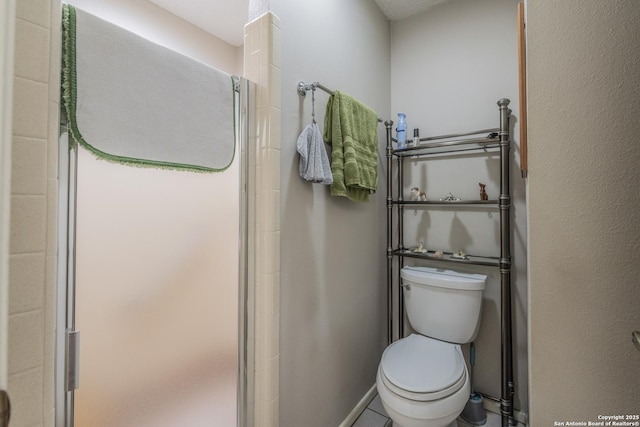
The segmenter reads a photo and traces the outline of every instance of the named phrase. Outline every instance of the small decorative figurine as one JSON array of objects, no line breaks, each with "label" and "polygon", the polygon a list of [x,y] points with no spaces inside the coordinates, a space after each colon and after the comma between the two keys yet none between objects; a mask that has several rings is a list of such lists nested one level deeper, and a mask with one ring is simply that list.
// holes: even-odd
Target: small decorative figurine
[{"label": "small decorative figurine", "polygon": [[488,200],[488,196],[485,190],[486,188],[486,184],[480,183],[479,182],[480,190],[480,200]]},{"label": "small decorative figurine", "polygon": [[428,251],[423,247],[423,243],[424,242],[420,241],[417,246],[413,251],[413,252],[418,253],[425,253]]},{"label": "small decorative figurine", "polygon": [[412,201],[416,201],[419,199],[419,195],[420,191],[418,187],[412,187],[411,190],[410,200]]},{"label": "small decorative figurine", "polygon": [[421,192],[419,188],[420,187],[412,187],[411,189],[411,193],[410,200],[413,201],[425,201],[427,200],[425,192]]},{"label": "small decorative figurine", "polygon": [[450,256],[453,258],[464,259],[468,259],[468,258],[464,250],[457,250]]},{"label": "small decorative figurine", "polygon": [[456,196],[452,195],[452,193],[449,193],[448,197],[440,198],[439,201],[444,201],[448,202],[455,201],[461,201],[462,199]]},{"label": "small decorative figurine", "polygon": [[434,257],[437,258],[443,258],[444,254],[442,250],[437,250],[436,252],[435,250]]}]

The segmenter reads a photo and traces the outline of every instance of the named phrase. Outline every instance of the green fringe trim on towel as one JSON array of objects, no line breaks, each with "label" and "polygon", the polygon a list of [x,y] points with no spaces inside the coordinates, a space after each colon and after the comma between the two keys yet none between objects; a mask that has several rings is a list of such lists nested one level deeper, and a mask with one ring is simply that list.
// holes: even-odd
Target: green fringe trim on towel
[{"label": "green fringe trim on towel", "polygon": [[74,148],[79,145],[91,152],[98,158],[114,163],[138,167],[188,171],[204,173],[221,172],[229,168],[233,162],[236,152],[237,133],[236,122],[236,96],[234,80],[231,76],[231,89],[233,93],[233,105],[232,116],[234,131],[234,153],[228,165],[223,168],[217,169],[203,166],[168,162],[127,157],[110,154],[98,149],[85,140],[78,127],[76,116],[77,86],[76,63],[76,8],[67,4],[62,5],[62,31],[63,35],[62,48],[61,95],[68,130],[70,147]]}]

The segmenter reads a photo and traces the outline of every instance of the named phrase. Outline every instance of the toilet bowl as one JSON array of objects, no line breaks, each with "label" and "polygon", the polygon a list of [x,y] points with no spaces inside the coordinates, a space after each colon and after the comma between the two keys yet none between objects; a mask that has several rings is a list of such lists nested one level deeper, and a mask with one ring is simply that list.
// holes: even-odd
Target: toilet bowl
[{"label": "toilet bowl", "polygon": [[485,287],[486,276],[424,267],[403,267],[401,275],[408,319],[416,333],[390,344],[383,353],[376,376],[376,386],[383,406],[396,427],[447,427],[462,413],[470,395],[470,380],[460,344],[471,342],[476,336],[480,321],[482,294]]},{"label": "toilet bowl", "polygon": [[383,406],[394,422],[394,426],[409,427],[445,427],[457,418],[463,410],[470,394],[470,386],[469,377],[460,346],[414,334],[406,338],[396,341],[385,350],[377,373],[376,384]]}]

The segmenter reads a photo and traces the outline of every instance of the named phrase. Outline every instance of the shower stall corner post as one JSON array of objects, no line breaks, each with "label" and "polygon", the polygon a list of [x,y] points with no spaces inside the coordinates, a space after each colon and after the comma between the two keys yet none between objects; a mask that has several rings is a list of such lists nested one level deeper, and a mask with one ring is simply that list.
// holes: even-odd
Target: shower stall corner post
[{"label": "shower stall corner post", "polygon": [[[0,266],[9,266],[10,248],[9,242],[11,231],[10,225],[11,213],[12,128],[14,64],[16,0],[7,0],[0,4],[0,66]],[[8,367],[9,299],[9,268],[3,268],[0,274],[0,423],[4,418],[9,408],[8,383],[9,371]]]},{"label": "shower stall corner post", "polygon": [[510,149],[509,120],[511,111],[508,106],[511,100],[504,98],[497,102],[500,113],[500,132],[499,130],[501,169],[499,207],[500,211],[500,228],[501,252],[499,261],[501,278],[501,333],[502,337],[501,360],[502,385],[500,407],[502,418],[502,426],[507,427],[515,425],[513,402],[515,391],[513,375],[512,324],[511,265],[511,243],[510,239],[511,229],[510,162],[509,153]]},{"label": "shower stall corner post", "polygon": [[393,289],[392,285],[393,279],[393,261],[392,220],[393,222],[392,186],[393,178],[391,174],[391,164],[393,160],[392,145],[391,139],[393,122],[394,121],[388,120],[384,122],[386,129],[386,160],[387,196],[386,200],[387,212],[387,246],[386,250],[387,264],[387,346],[393,342]]},{"label": "shower stall corner post", "polygon": [[[57,297],[56,342],[55,377],[55,425],[59,427],[73,427],[74,400],[72,391],[78,386],[77,358],[78,354],[78,334],[75,330],[75,282],[76,222],[77,158],[77,146],[71,146],[66,128],[63,123],[60,128],[58,162],[59,160],[59,172],[58,235],[67,237],[58,239]],[[71,355],[75,357],[70,361]]]},{"label": "shower stall corner post", "polygon": [[239,248],[239,321],[238,388],[237,423],[238,427],[254,427],[254,413],[253,409],[255,360],[254,347],[254,317],[255,295],[254,291],[255,277],[254,255],[255,227],[251,226],[255,221],[255,174],[250,172],[255,162],[256,121],[255,114],[255,84],[244,78],[239,78],[239,108],[240,112],[239,143],[241,153],[240,162],[240,211],[239,234],[240,243]]}]

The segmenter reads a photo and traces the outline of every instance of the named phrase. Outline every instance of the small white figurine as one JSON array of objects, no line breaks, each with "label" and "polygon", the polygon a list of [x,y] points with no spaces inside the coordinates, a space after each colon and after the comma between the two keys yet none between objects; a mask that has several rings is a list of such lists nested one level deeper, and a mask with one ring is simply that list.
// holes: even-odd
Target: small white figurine
[{"label": "small white figurine", "polygon": [[417,246],[413,251],[413,252],[418,253],[425,253],[428,251],[423,247],[423,243],[424,242],[420,241]]},{"label": "small white figurine", "polygon": [[412,187],[411,190],[410,200],[412,201],[416,201],[419,199],[419,195],[420,191],[418,187]]},{"label": "small white figurine", "polygon": [[439,198],[439,201],[444,201],[448,202],[457,201],[461,201],[462,199],[456,196],[455,196],[451,193],[450,192],[448,196],[443,198]]},{"label": "small white figurine", "polygon": [[451,254],[452,258],[464,259],[468,259],[464,250],[457,250],[452,255]]},{"label": "small white figurine", "polygon": [[444,254],[442,250],[437,250],[436,252],[435,250],[434,257],[437,258],[443,258]]},{"label": "small white figurine", "polygon": [[413,201],[425,201],[427,200],[425,192],[421,192],[419,188],[420,187],[412,187],[411,189],[411,193],[410,200]]}]

